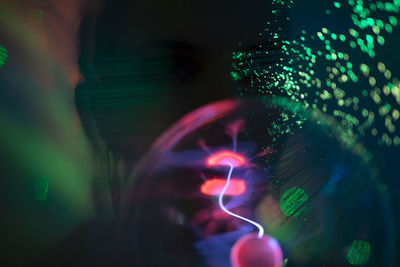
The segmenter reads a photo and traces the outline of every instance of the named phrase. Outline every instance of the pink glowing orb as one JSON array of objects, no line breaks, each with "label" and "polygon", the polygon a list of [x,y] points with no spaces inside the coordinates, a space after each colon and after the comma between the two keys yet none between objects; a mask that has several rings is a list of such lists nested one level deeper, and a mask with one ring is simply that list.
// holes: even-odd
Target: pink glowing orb
[{"label": "pink glowing orb", "polygon": [[283,258],[282,251],[280,247],[278,242],[273,238],[266,235],[259,239],[256,233],[251,233],[242,237],[236,242],[231,251],[231,262],[233,267],[282,267]]},{"label": "pink glowing orb", "polygon": [[[214,178],[215,179],[210,179],[205,181],[202,185],[200,190],[203,194],[207,195],[211,195],[215,196],[220,194],[226,184],[226,179]],[[224,194],[225,195],[232,196],[236,196],[240,195],[244,193],[246,189],[246,185],[244,181],[240,179],[231,179],[229,185],[226,190]]]},{"label": "pink glowing orb", "polygon": [[245,158],[242,156],[233,152],[229,151],[222,151],[215,154],[214,154],[207,158],[207,165],[210,166],[228,166],[232,165],[233,167],[237,167],[243,165],[245,162]]}]

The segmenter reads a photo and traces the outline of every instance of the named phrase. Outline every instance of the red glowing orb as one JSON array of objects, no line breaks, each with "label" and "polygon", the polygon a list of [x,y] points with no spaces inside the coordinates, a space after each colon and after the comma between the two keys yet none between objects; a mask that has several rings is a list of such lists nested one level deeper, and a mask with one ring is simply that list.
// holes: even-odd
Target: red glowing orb
[{"label": "red glowing orb", "polygon": [[232,165],[233,167],[237,167],[242,165],[246,162],[244,157],[238,154],[228,151],[221,151],[208,157],[207,161],[207,165],[210,166],[228,166]]},{"label": "red glowing orb", "polygon": [[[213,178],[215,179],[210,179],[205,181],[202,185],[201,188],[201,192],[206,195],[219,195],[225,186],[227,181],[225,180],[227,179]],[[225,195],[232,196],[236,196],[240,195],[244,193],[246,189],[246,185],[244,180],[239,179],[231,179],[229,185],[226,190],[224,194]]]},{"label": "red glowing orb", "polygon": [[237,241],[233,247],[231,251],[231,262],[233,267],[281,267],[283,260],[282,251],[280,247],[278,242],[273,238],[266,235],[259,239],[256,233],[251,233],[244,236]]}]

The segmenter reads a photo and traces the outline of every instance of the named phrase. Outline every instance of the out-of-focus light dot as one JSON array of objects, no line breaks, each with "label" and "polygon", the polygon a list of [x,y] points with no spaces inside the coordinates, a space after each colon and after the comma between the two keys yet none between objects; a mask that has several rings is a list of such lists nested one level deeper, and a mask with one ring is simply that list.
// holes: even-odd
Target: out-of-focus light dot
[{"label": "out-of-focus light dot", "polygon": [[369,74],[370,69],[366,64],[362,63],[361,65],[360,63],[360,68],[361,72],[365,75],[363,76],[368,76]]},{"label": "out-of-focus light dot", "polygon": [[399,95],[400,95],[400,88],[397,86],[393,86],[392,91],[392,95],[396,97]]},{"label": "out-of-focus light dot", "polygon": [[368,110],[364,109],[362,111],[362,115],[365,117],[369,116],[368,115]]},{"label": "out-of-focus light dot", "polygon": [[371,87],[375,86],[376,84],[376,79],[374,77],[370,76],[369,79],[369,83]]},{"label": "out-of-focus light dot", "polygon": [[390,24],[385,24],[385,29],[388,33],[392,33],[393,28],[392,27]]},{"label": "out-of-focus light dot", "polygon": [[392,76],[391,71],[386,69],[384,72],[384,74],[385,78],[389,80]]},{"label": "out-of-focus light dot", "polygon": [[386,134],[386,133],[382,135],[381,140],[383,143],[384,144],[388,145],[386,146],[391,146],[393,142],[391,138]]},{"label": "out-of-focus light dot", "polygon": [[393,143],[395,146],[399,146],[400,144],[400,137],[396,136],[393,138]]},{"label": "out-of-focus light dot", "polygon": [[383,88],[383,92],[387,97],[390,93],[390,88],[389,90],[388,86],[384,85]]},{"label": "out-of-focus light dot", "polygon": [[346,65],[348,69],[352,69],[353,66],[351,62],[347,62]]},{"label": "out-of-focus light dot", "polygon": [[398,22],[396,17],[393,16],[389,16],[389,22],[394,26],[396,26]]},{"label": "out-of-focus light dot", "polygon": [[376,20],[376,25],[381,29],[383,29],[384,25],[383,21],[379,19]]},{"label": "out-of-focus light dot", "polygon": [[374,39],[371,35],[367,34],[366,37],[366,41],[369,43],[373,43]]},{"label": "out-of-focus light dot", "polygon": [[392,134],[396,131],[396,127],[392,124],[388,125],[390,126],[387,126],[388,129],[391,134]]},{"label": "out-of-focus light dot", "polygon": [[372,28],[373,31],[377,36],[380,32],[380,30],[378,26],[374,25]]},{"label": "out-of-focus light dot", "polygon": [[365,97],[369,96],[368,95],[368,91],[364,89],[363,91],[362,89],[362,95]]},{"label": "out-of-focus light dot", "polygon": [[339,83],[340,82],[344,83],[348,81],[346,80],[348,79],[346,75],[342,75],[339,79]]},{"label": "out-of-focus light dot", "polygon": [[387,113],[387,109],[386,111],[385,106],[381,106],[379,109],[379,115],[382,116],[386,115]]},{"label": "out-of-focus light dot", "polygon": [[392,117],[394,120],[398,120],[400,116],[400,112],[396,109],[394,109],[392,113]]},{"label": "out-of-focus light dot", "polygon": [[351,28],[349,30],[350,35],[352,35],[352,36],[357,38],[358,36],[358,32],[355,30]]},{"label": "out-of-focus light dot", "polygon": [[378,70],[382,73],[385,71],[386,67],[384,63],[380,62],[377,63]]},{"label": "out-of-focus light dot", "polygon": [[383,37],[379,35],[378,37],[377,35],[377,39],[378,45],[379,43],[382,47],[385,43],[385,41],[384,37]]},{"label": "out-of-focus light dot", "polygon": [[372,98],[373,100],[376,104],[380,104],[381,103],[381,99],[379,95],[375,94],[374,94]]}]

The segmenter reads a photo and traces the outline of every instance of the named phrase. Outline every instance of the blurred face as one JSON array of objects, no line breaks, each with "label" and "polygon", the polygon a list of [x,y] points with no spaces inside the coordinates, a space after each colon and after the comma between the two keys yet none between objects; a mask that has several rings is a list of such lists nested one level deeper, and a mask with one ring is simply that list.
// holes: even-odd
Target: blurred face
[{"label": "blurred face", "polygon": [[96,57],[100,58],[111,50],[112,57],[120,59],[112,61],[102,61],[97,68],[107,92],[105,101],[112,104],[110,108],[103,108],[100,103],[95,115],[100,132],[113,151],[122,154],[124,158],[133,161],[143,153],[155,139],[170,125],[186,113],[202,105],[218,100],[234,96],[237,87],[231,76],[232,52],[238,49],[238,42],[244,43],[240,49],[255,46],[258,33],[263,29],[270,10],[269,2],[261,0],[246,1],[232,0],[211,1],[155,0],[151,1],[133,1],[126,7],[116,7],[111,18],[118,22],[119,27],[109,26],[105,18],[104,29],[109,33],[108,38],[99,36],[107,44],[96,52]]}]

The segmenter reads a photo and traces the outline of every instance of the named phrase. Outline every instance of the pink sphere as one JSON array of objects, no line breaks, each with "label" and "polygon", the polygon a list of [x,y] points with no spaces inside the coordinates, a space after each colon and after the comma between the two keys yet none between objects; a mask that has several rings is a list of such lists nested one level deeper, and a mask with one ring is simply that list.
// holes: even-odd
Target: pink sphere
[{"label": "pink sphere", "polygon": [[251,233],[242,237],[236,242],[231,251],[231,262],[233,267],[281,267],[283,260],[282,251],[280,247],[278,242],[273,238],[266,235],[259,239],[256,233]]}]

